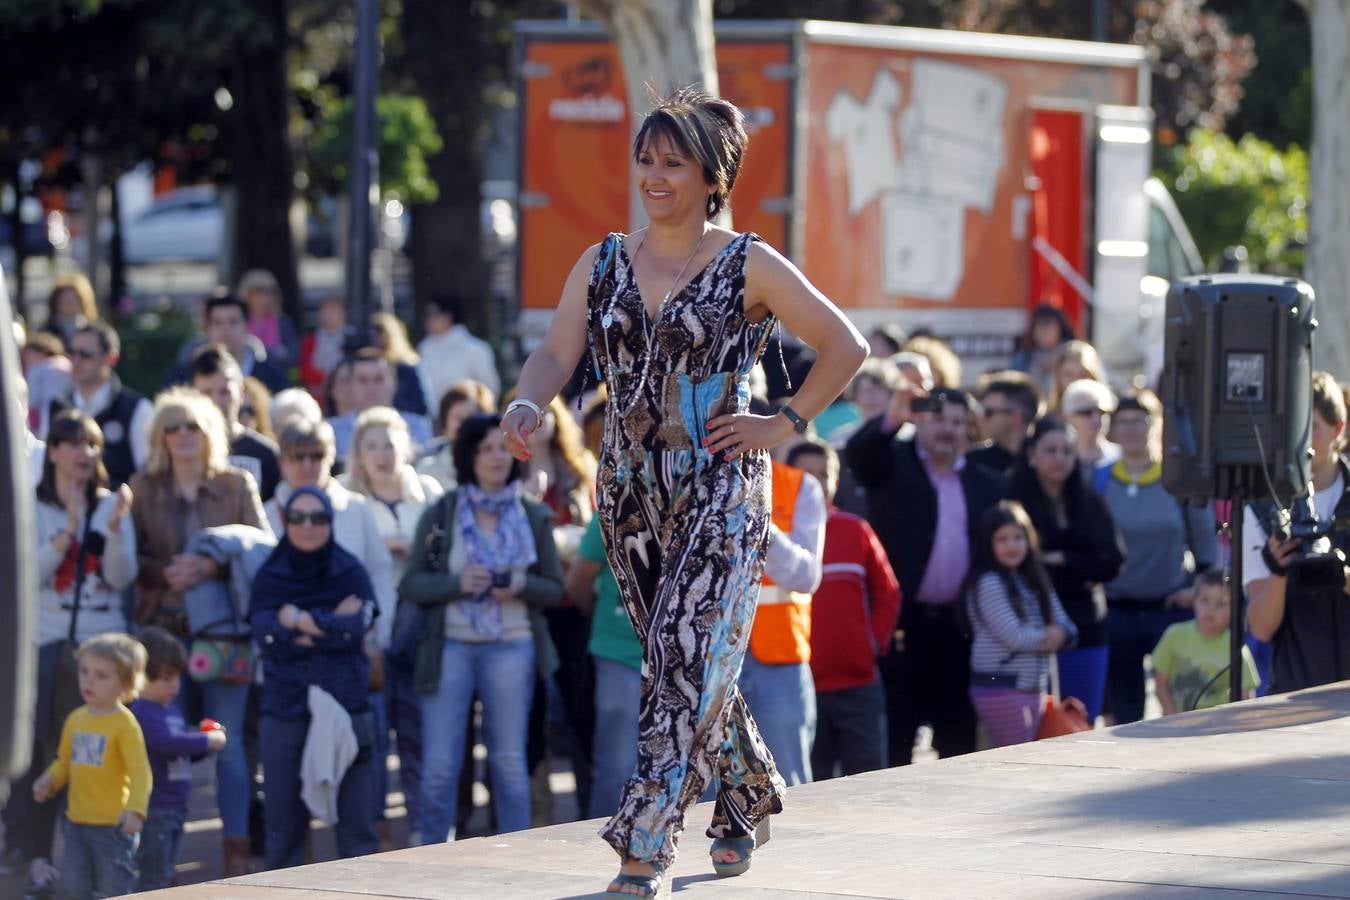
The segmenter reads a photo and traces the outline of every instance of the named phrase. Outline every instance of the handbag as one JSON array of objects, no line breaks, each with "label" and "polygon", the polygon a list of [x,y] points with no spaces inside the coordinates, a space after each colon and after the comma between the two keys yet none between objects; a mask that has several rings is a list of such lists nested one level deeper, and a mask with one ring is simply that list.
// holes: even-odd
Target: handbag
[{"label": "handbag", "polygon": [[[216,681],[233,684],[247,684],[252,683],[255,657],[249,627],[242,619],[228,588],[220,584],[219,591],[211,594],[214,601],[199,609],[192,600],[186,601],[188,620],[191,626],[192,637],[188,657],[188,676],[201,683]],[[221,597],[229,609],[229,616],[218,616]],[[214,611],[218,615],[206,615]]]},{"label": "handbag", "polygon": [[84,703],[79,685],[78,664],[76,657],[78,643],[76,639],[78,614],[85,577],[85,567],[92,516],[87,514],[75,563],[73,602],[67,636],[60,643],[57,649],[57,658],[52,678],[48,712],[48,746],[57,747],[66,718]]},{"label": "handbag", "polygon": [[194,681],[203,682],[218,681],[235,684],[247,684],[252,682],[254,656],[253,647],[250,639],[234,640],[206,638],[194,638],[190,646],[188,660],[188,674]]},{"label": "handbag", "polygon": [[1052,653],[1049,657],[1051,692],[1046,695],[1044,709],[1035,735],[1036,740],[1055,737],[1092,730],[1092,724],[1088,722],[1086,706],[1076,697],[1061,698],[1057,662],[1056,656]]}]

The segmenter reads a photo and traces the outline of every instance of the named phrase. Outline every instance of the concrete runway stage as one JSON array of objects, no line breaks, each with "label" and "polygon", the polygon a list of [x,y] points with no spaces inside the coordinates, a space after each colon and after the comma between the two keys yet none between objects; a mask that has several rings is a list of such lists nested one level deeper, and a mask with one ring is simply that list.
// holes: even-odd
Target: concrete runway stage
[{"label": "concrete runway stage", "polygon": [[[666,890],[693,898],[1024,897],[1046,898],[1125,896],[1205,898],[1265,896],[1350,897],[1350,686],[1348,682],[1306,692],[791,789],[786,812],[774,819],[774,835],[745,876],[718,880],[712,873],[702,832],[710,808],[696,808]],[[591,897],[600,894],[618,867],[614,852],[596,837],[597,820],[265,873],[160,892],[146,897],[212,900],[308,900]]]}]

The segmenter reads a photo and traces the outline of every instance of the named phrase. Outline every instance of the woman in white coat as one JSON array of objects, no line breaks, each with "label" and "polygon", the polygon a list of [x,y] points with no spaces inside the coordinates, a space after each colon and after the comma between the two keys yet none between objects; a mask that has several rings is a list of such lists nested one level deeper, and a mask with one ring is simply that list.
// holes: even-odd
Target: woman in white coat
[{"label": "woman in white coat", "polygon": [[[404,419],[392,407],[374,407],[358,416],[349,455],[349,472],[340,480],[350,492],[365,496],[393,562],[394,584],[401,579],[416,526],[424,509],[444,493],[436,478],[416,472],[412,464],[412,442]],[[400,760],[400,780],[408,813],[410,833],[416,842],[419,831],[420,783],[420,716],[418,699],[413,689],[412,658],[402,653],[404,643],[415,642],[416,606],[400,604],[391,633],[392,646],[386,647],[384,702],[382,724],[377,736],[377,750],[387,755],[389,725],[395,729]],[[384,802],[387,774],[381,766],[377,813],[382,839],[388,834],[384,818]]]}]

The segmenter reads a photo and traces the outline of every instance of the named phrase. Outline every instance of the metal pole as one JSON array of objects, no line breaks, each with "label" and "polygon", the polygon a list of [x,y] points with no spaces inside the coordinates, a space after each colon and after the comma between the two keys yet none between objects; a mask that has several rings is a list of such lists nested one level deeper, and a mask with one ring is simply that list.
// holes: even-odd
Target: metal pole
[{"label": "metal pole", "polygon": [[371,268],[375,234],[375,215],[378,163],[375,102],[378,83],[378,0],[356,0],[357,26],[353,81],[352,149],[349,185],[350,216],[346,279],[349,334],[355,339],[365,335],[372,310],[372,287]]},{"label": "metal pole", "polygon": [[1106,30],[1105,23],[1106,15],[1105,6],[1106,0],[1092,0],[1091,27],[1091,39],[1103,43],[1106,39]]},{"label": "metal pole", "polygon": [[1245,516],[1245,491],[1240,481],[1233,491],[1229,516],[1230,521],[1231,573],[1232,582],[1230,591],[1232,612],[1230,622],[1229,702],[1235,702],[1242,699],[1243,648],[1245,640],[1245,591],[1243,583],[1243,524]]}]

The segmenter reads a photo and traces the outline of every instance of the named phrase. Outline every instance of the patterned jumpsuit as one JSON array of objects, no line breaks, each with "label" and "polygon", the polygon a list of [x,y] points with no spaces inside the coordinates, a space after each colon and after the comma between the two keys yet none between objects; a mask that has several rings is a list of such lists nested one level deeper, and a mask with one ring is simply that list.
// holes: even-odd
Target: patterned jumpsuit
[{"label": "patterned jumpsuit", "polygon": [[745,259],[755,234],[740,234],[667,303],[656,324],[649,321],[620,235],[610,234],[597,256],[588,291],[588,325],[594,364],[609,386],[604,446],[598,477],[599,514],[608,557],[626,608],[644,649],[636,771],[624,787],[619,808],[600,833],[621,855],[670,867],[686,814],[715,776],[720,784],[709,838],[748,835],[765,816],[781,811],[785,785],[736,686],[758,598],[770,521],[770,465],[766,451],[755,451],[729,462],[703,448],[707,420],[725,412],[745,412],[749,402],[749,373],[762,354],[776,319],[751,324],[743,313]]}]

